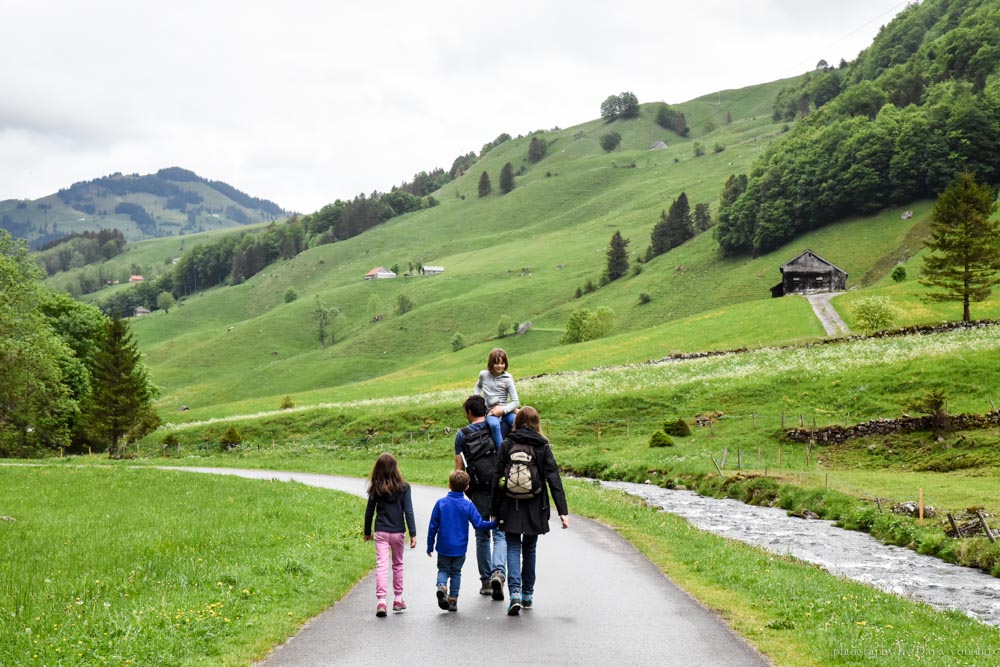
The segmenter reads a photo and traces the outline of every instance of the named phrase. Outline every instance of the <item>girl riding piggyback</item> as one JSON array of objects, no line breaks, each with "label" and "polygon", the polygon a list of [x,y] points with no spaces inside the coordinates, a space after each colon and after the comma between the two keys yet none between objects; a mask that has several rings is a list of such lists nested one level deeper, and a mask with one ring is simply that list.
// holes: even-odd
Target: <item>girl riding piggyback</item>
[{"label": "girl riding piggyback", "polygon": [[485,399],[487,407],[486,421],[490,428],[494,440],[498,448],[512,428],[520,404],[512,375],[508,371],[508,358],[504,349],[496,348],[489,353],[486,369],[481,371],[473,393],[481,396]]}]

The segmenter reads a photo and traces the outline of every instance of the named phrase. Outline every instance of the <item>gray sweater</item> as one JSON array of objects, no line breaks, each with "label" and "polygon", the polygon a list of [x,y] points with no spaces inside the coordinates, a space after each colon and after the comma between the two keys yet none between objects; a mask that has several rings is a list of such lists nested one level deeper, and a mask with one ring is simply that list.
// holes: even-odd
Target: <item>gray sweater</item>
[{"label": "gray sweater", "polygon": [[506,371],[498,376],[493,376],[489,370],[484,369],[479,374],[478,380],[473,393],[482,396],[485,400],[488,409],[496,405],[501,405],[505,413],[509,413],[520,407],[519,400],[512,375]]}]

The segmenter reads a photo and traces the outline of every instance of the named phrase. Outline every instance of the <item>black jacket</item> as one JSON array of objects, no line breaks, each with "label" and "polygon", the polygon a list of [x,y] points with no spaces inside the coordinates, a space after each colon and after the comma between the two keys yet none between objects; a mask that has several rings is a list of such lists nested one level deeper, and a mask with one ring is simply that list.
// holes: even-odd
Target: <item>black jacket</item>
[{"label": "black jacket", "polygon": [[[550,505],[549,500],[550,493],[559,515],[569,515],[566,499],[557,464],[548,441],[539,432],[522,427],[511,432],[500,446],[491,501],[491,514],[499,521],[499,528],[507,532],[535,535],[543,534],[549,531]],[[534,446],[543,488],[538,495],[527,499],[517,499],[507,496],[504,488],[500,484],[509,462],[509,449],[512,442]]]}]

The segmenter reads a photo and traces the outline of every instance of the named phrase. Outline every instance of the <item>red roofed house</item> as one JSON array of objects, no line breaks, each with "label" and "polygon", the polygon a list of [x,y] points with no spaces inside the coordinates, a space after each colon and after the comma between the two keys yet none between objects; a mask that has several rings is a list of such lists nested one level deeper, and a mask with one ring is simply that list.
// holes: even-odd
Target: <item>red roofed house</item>
[{"label": "red roofed house", "polygon": [[365,280],[380,279],[393,278],[397,277],[395,273],[383,267],[377,267],[369,271],[365,276]]}]

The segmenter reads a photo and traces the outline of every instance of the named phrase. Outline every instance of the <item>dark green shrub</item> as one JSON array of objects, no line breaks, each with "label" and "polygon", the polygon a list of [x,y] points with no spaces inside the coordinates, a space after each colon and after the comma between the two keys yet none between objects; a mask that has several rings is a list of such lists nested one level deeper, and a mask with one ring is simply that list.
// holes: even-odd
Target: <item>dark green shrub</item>
[{"label": "dark green shrub", "polygon": [[690,427],[685,420],[680,418],[674,421],[668,420],[664,422],[663,427],[664,433],[671,436],[680,437],[687,437],[691,435]]},{"label": "dark green shrub", "polygon": [[295,404],[291,397],[286,395],[282,400],[280,407],[282,410],[294,408]]},{"label": "dark green shrub", "polygon": [[224,450],[230,450],[242,443],[243,437],[235,426],[230,426],[222,436],[221,436],[219,441]]},{"label": "dark green shrub", "polygon": [[673,446],[674,444],[671,438],[665,433],[661,431],[657,431],[652,434],[649,441],[649,447],[666,447]]}]

